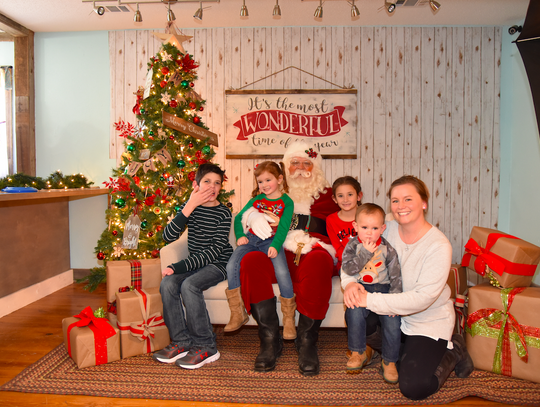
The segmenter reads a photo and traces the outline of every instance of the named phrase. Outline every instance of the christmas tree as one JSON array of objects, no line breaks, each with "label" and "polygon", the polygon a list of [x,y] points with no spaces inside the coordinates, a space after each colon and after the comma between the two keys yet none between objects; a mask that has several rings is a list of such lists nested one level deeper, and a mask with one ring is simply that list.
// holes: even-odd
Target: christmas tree
[{"label": "christmas tree", "polygon": [[[107,227],[102,233],[95,250],[98,259],[103,261],[116,260],[158,258],[160,249],[165,245],[162,232],[167,223],[174,218],[181,204],[188,199],[192,191],[192,185],[198,166],[211,161],[215,154],[211,144],[217,145],[217,136],[209,131],[198,115],[204,110],[205,102],[194,89],[197,65],[190,54],[184,51],[181,42],[191,37],[179,36],[171,26],[172,34],[154,34],[165,41],[158,54],[149,59],[146,85],[138,88],[134,110],[138,122],[134,125],[123,121],[114,124],[124,139],[125,149],[120,166],[113,170],[113,176],[105,184],[110,190],[110,205],[106,212]],[[105,278],[105,266],[91,269],[91,274],[79,281],[88,283],[87,288],[93,291]],[[230,207],[229,198],[234,192],[222,190],[218,200]]]}]

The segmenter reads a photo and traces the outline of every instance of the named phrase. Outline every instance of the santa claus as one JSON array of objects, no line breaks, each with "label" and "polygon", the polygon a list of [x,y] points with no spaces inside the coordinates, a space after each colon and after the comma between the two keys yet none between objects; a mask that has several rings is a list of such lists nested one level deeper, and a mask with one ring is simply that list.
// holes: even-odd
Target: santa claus
[{"label": "santa claus", "polygon": [[[319,329],[328,309],[332,285],[332,276],[338,273],[334,268],[335,260],[335,252],[326,233],[326,216],[340,209],[332,199],[332,190],[321,169],[322,157],[304,142],[295,142],[288,147],[283,158],[290,196],[294,202],[294,214],[290,230],[284,244],[289,269],[293,283],[299,319],[295,343],[299,358],[299,371],[304,375],[315,375],[319,373],[319,361],[316,347]],[[260,252],[252,252],[245,256],[241,264],[241,289],[246,310],[251,313],[258,324],[260,343],[260,352],[255,361],[255,370],[263,372],[273,370],[282,350],[283,343],[279,331],[279,322],[276,310],[276,299],[272,285],[276,282],[272,264],[266,255]],[[258,236],[264,239],[270,236],[272,219],[256,211],[251,211],[244,214],[243,221]]]}]

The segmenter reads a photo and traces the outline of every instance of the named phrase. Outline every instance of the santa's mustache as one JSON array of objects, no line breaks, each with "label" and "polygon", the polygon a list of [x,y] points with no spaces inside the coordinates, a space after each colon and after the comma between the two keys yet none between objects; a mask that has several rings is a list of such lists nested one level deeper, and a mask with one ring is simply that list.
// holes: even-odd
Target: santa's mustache
[{"label": "santa's mustache", "polygon": [[289,178],[294,179],[301,177],[306,178],[310,178],[312,174],[311,171],[297,169],[294,173],[294,174],[289,175]]}]

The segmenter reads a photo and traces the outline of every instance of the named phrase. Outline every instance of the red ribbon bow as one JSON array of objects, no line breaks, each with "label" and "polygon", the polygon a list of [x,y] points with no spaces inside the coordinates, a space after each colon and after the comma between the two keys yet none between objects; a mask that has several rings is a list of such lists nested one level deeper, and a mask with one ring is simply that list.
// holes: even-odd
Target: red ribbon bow
[{"label": "red ribbon bow", "polygon": [[107,363],[107,345],[106,340],[116,334],[116,330],[111,326],[106,318],[99,318],[94,316],[92,309],[89,306],[82,310],[80,314],[73,316],[76,318],[80,318],[80,320],[70,324],[67,330],[68,353],[70,357],[72,356],[71,349],[70,333],[73,328],[76,327],[82,328],[87,326],[91,329],[94,335],[94,343],[95,349],[96,365]]},{"label": "red ribbon bow", "polygon": [[137,337],[140,341],[144,341],[146,344],[146,353],[150,353],[154,350],[154,346],[152,340],[155,336],[154,332],[157,327],[165,327],[165,323],[162,316],[159,313],[149,314],[149,308],[147,293],[141,289],[137,289],[132,292],[136,293],[139,299],[140,308],[143,320],[130,323],[122,324],[118,323],[118,328],[122,331],[129,331],[133,336]]},{"label": "red ribbon bow", "polygon": [[483,277],[486,273],[486,266],[488,267],[500,276],[505,272],[512,275],[533,276],[536,270],[536,265],[513,263],[506,259],[490,251],[494,244],[501,238],[506,238],[522,240],[514,236],[502,233],[491,233],[488,237],[485,248],[482,248],[474,239],[470,239],[465,246],[465,253],[462,260],[462,266],[469,267],[472,256],[476,256],[474,263],[474,270]]}]

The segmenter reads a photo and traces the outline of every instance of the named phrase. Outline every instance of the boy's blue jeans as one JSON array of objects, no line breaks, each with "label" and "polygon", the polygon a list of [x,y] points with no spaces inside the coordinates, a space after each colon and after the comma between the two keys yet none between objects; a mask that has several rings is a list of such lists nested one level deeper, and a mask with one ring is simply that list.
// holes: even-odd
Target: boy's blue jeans
[{"label": "boy's blue jeans", "polygon": [[[399,358],[399,354],[401,343],[400,316],[391,317],[387,315],[379,315],[382,331],[382,358],[387,362],[397,362]],[[363,353],[366,349],[366,319],[371,311],[365,308],[347,308],[345,314],[348,330],[348,348],[352,351]],[[390,284],[363,284],[364,288],[369,292],[375,292],[388,293],[390,288]]]},{"label": "boy's blue jeans", "polygon": [[[263,240],[249,232],[245,235],[248,239],[248,243],[237,247],[230,258],[226,267],[227,271],[228,287],[231,290],[240,287],[240,265],[243,258],[247,253],[255,251],[261,251],[266,255],[273,241],[273,237]],[[294,294],[292,281],[290,275],[283,247],[275,258],[271,259],[273,264],[277,282],[279,287],[281,296],[285,298],[292,298]]]},{"label": "boy's blue jeans", "polygon": [[214,265],[210,264],[200,269],[182,274],[172,274],[163,278],[160,285],[160,292],[162,297],[164,321],[169,331],[171,341],[188,349],[195,346],[217,350],[216,341],[216,336],[213,330],[207,310],[203,295],[204,291],[224,280],[223,273]]}]

